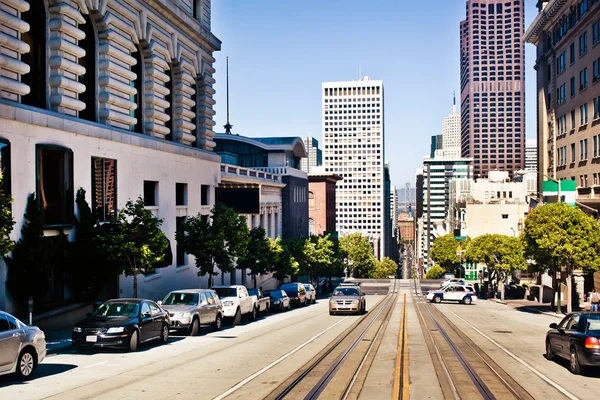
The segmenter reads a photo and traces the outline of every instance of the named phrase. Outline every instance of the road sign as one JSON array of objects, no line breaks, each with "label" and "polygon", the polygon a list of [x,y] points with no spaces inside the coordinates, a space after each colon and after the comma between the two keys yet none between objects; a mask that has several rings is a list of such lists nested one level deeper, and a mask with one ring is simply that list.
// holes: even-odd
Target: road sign
[{"label": "road sign", "polygon": [[464,241],[466,240],[466,236],[456,236],[453,238],[457,241]]}]

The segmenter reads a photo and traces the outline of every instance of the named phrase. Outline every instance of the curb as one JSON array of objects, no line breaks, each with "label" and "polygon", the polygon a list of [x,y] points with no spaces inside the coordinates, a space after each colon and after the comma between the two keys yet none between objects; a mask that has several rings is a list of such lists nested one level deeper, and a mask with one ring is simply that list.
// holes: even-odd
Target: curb
[{"label": "curb", "polygon": [[540,311],[536,309],[528,307],[520,307],[523,309],[539,314],[541,314],[554,317],[561,319],[565,317],[565,315],[559,314],[558,314],[551,312]]}]

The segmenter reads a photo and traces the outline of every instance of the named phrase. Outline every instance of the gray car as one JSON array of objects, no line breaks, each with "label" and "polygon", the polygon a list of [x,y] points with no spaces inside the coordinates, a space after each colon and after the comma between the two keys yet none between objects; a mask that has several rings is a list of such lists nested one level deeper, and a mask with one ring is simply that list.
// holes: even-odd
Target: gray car
[{"label": "gray car", "polygon": [[0,311],[0,375],[14,373],[21,379],[28,379],[38,365],[42,362],[46,355],[46,344],[44,332],[35,326],[28,326],[13,316],[5,312]]},{"label": "gray car", "polygon": [[353,285],[339,285],[333,292],[329,302],[329,311],[330,315],[333,315],[341,313],[349,313],[362,314],[366,313],[366,300],[359,286]]},{"label": "gray car", "polygon": [[197,335],[201,325],[208,325],[212,326],[214,330],[220,330],[222,326],[223,312],[221,301],[215,291],[208,289],[188,289],[170,292],[160,304],[163,309],[169,313],[171,324],[171,329],[178,330],[186,330],[192,336]]}]

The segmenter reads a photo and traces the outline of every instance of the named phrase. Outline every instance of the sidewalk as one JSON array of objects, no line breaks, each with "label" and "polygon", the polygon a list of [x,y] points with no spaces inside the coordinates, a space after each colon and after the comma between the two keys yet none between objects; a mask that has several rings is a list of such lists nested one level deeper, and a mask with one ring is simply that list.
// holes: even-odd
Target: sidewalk
[{"label": "sidewalk", "polygon": [[[535,313],[547,315],[562,319],[566,315],[567,303],[563,301],[561,309],[562,313],[556,313],[556,307],[552,307],[551,303],[540,303],[524,299],[514,300],[513,299],[502,301],[495,299],[486,299],[488,300],[507,305],[513,308]],[[589,303],[583,303],[580,311],[589,311],[591,307]]]}]

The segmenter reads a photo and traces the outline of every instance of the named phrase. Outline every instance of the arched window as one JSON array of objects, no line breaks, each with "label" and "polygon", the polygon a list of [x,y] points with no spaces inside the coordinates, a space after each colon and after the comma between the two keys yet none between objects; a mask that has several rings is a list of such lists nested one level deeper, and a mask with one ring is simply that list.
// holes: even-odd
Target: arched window
[{"label": "arched window", "polygon": [[165,122],[165,126],[169,129],[169,133],[166,137],[166,140],[172,141],[174,139],[173,134],[174,120],[173,122],[174,106],[174,97],[173,93],[174,81],[173,65],[171,65],[170,69],[164,72],[171,78],[165,84],[165,88],[169,89],[169,93],[165,96],[165,101],[170,105],[165,109],[165,113],[169,116],[169,120]]},{"label": "arched window", "polygon": [[79,41],[79,45],[86,53],[84,57],[79,58],[79,65],[85,68],[85,73],[79,77],[79,82],[85,86],[85,91],[79,94],[79,100],[85,103],[86,108],[79,112],[79,117],[89,121],[97,121],[97,96],[96,77],[97,73],[96,68],[96,33],[93,25],[88,15],[83,15],[86,22],[78,26],[85,34],[85,38]]},{"label": "arched window", "polygon": [[143,106],[144,92],[143,88],[144,84],[143,67],[143,63],[144,59],[141,46],[138,44],[136,52],[132,53],[132,55],[136,60],[136,64],[131,68],[133,73],[135,73],[137,77],[131,84],[136,90],[136,94],[131,96],[131,101],[137,105],[136,109],[131,111],[131,116],[137,120],[136,124],[130,128],[135,132],[144,133],[144,117]]},{"label": "arched window", "polygon": [[308,205],[311,210],[315,209],[315,197],[313,192],[311,191],[309,191],[308,194]]},{"label": "arched window", "polygon": [[314,219],[310,218],[309,219],[309,235],[315,235],[315,224]]},{"label": "arched window", "polygon": [[29,86],[30,90],[29,94],[22,96],[21,102],[24,104],[45,109],[48,89],[47,88],[47,79],[46,50],[47,38],[46,34],[47,24],[47,16],[45,4],[43,0],[29,0],[30,8],[27,12],[22,13],[21,17],[23,21],[29,24],[30,30],[22,34],[21,39],[30,46],[30,52],[21,55],[21,61],[30,66],[30,72],[21,76],[21,82]]}]

